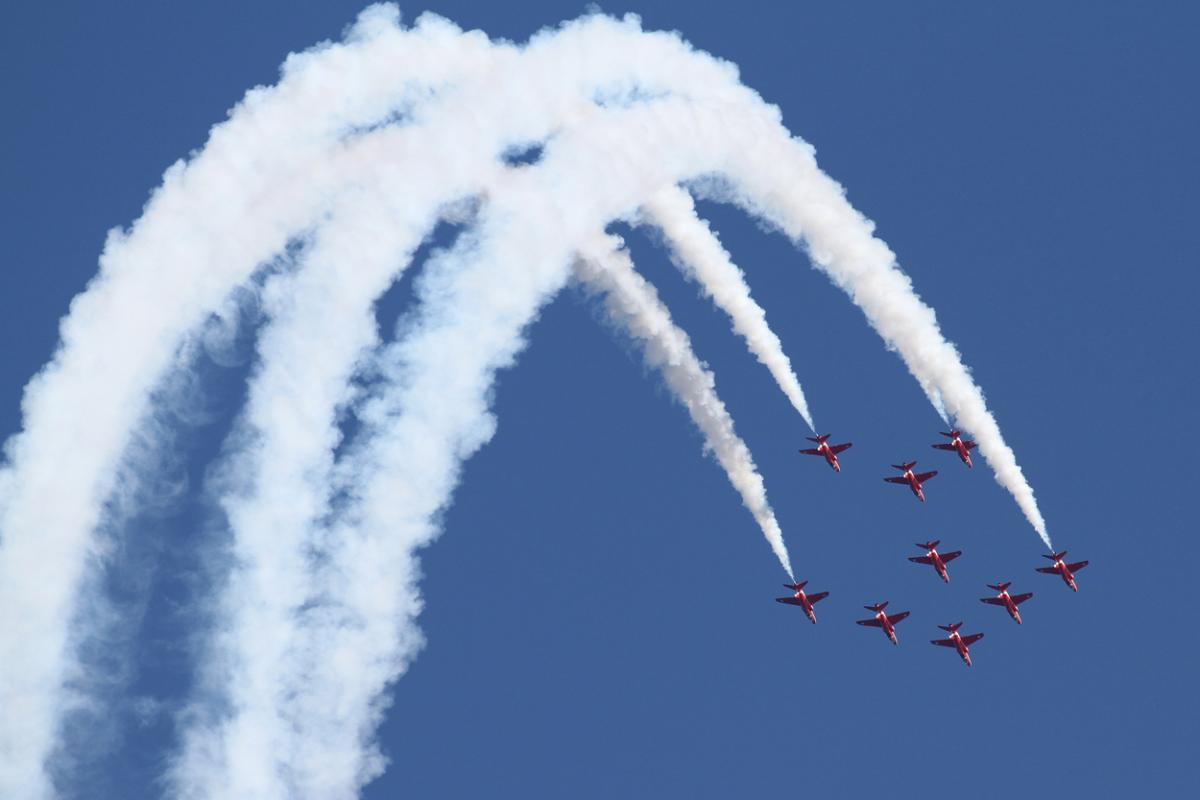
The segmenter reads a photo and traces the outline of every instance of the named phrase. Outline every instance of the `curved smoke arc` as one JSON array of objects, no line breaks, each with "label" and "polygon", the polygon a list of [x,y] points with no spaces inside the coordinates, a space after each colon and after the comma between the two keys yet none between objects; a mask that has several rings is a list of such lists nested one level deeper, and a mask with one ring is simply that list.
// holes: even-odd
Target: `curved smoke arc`
[{"label": "curved smoke arc", "polygon": [[[580,249],[614,219],[633,221],[658,192],[711,175],[732,187],[727,198],[786,232],[847,293],[927,392],[979,441],[981,453],[1048,545],[1049,539],[1031,490],[961,359],[869,223],[846,202],[841,187],[818,170],[810,148],[784,130],[777,111],[739,83],[734,67],[692,49],[676,35],[643,32],[634,18],[588,17],[516,47],[428,16],[403,29],[392,6],[365,11],[344,41],[289,58],[277,87],[253,90],[190,163],[173,166],[131,231],[110,236],[98,275],[64,320],[60,351],[26,389],[24,430],[8,443],[9,466],[0,474],[0,604],[11,623],[0,636],[0,701],[9,720],[0,724],[0,788],[7,797],[45,797],[53,792],[45,765],[65,701],[63,679],[72,658],[71,617],[83,573],[96,567],[97,530],[121,455],[157,384],[188,335],[298,232],[314,232],[297,274],[268,283],[269,312],[243,423],[257,435],[229,463],[247,476],[247,489],[223,499],[238,560],[221,603],[225,615],[206,656],[205,680],[224,700],[216,708],[199,701],[185,719],[185,742],[172,776],[181,796],[349,797],[385,767],[373,739],[390,683],[400,675],[420,645],[414,549],[437,534],[436,514],[449,500],[462,464],[495,430],[487,400],[495,372],[515,362],[528,324],[569,278]],[[382,348],[369,311],[444,209],[468,196],[482,198],[479,220],[422,276],[418,321],[402,340]],[[347,384],[364,357],[385,377],[362,405],[363,430],[342,462],[334,462],[337,413],[353,400]],[[544,142],[544,154],[534,165],[508,169],[499,154],[529,142]],[[335,324],[347,326],[328,340],[310,334]],[[350,499],[334,512],[329,503],[335,489]]]}]

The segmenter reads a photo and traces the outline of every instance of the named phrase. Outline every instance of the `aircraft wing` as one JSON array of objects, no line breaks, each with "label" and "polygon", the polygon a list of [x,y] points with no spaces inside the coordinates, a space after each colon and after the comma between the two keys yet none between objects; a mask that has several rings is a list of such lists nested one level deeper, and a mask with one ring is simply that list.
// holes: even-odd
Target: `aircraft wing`
[{"label": "aircraft wing", "polygon": [[1012,601],[1014,605],[1018,605],[1024,602],[1033,596],[1033,593],[1024,593],[1016,595],[1010,596]]},{"label": "aircraft wing", "polygon": [[963,442],[964,445],[968,451],[978,447],[977,442],[968,440]]},{"label": "aircraft wing", "polygon": [[815,603],[828,596],[829,592],[819,592],[807,596],[810,603]]},{"label": "aircraft wing", "polygon": [[[1003,599],[996,597],[991,597],[987,598],[981,598],[981,602],[993,605],[1002,606],[1006,605]],[[1018,601],[1013,597],[1014,603]]]},{"label": "aircraft wing", "polygon": [[911,562],[929,565],[933,563],[932,558],[925,556],[908,557]]},{"label": "aircraft wing", "polygon": [[907,479],[902,477],[886,477],[882,479],[887,482],[905,485],[909,483]]},{"label": "aircraft wing", "polygon": [[857,624],[865,626],[882,627],[881,621],[873,618],[874,619],[862,620],[856,620]]},{"label": "aircraft wing", "polygon": [[955,559],[961,555],[963,551],[950,551],[952,552],[944,553],[940,554],[941,558],[943,562],[949,562]]},{"label": "aircraft wing", "polygon": [[937,475],[938,471],[934,470],[929,472],[923,473],[918,474],[915,476],[918,482],[923,482],[928,480]]},{"label": "aircraft wing", "polygon": [[956,647],[954,640],[949,638],[945,639],[931,640],[931,644],[952,648]]},{"label": "aircraft wing", "polygon": [[800,449],[799,452],[803,454],[814,455],[824,455],[821,451],[817,449],[810,448],[808,449]]},{"label": "aircraft wing", "polygon": [[1060,572],[1054,567],[1043,567],[1041,568],[1035,568],[1037,572],[1048,574],[1057,574]]},{"label": "aircraft wing", "polygon": [[803,607],[803,605],[799,599],[794,597],[783,597],[781,598],[775,598],[777,602],[781,603],[790,604]]},{"label": "aircraft wing", "polygon": [[906,611],[897,614],[888,616],[887,618],[890,624],[894,624],[906,618],[910,615],[910,612]]},{"label": "aircraft wing", "polygon": [[830,448],[835,455],[840,453],[852,446],[852,443],[843,443],[845,444],[835,445]]},{"label": "aircraft wing", "polygon": [[968,646],[981,639],[985,635],[982,633],[978,633],[970,635],[961,637],[964,644]]},{"label": "aircraft wing", "polygon": [[1069,570],[1074,573],[1087,566],[1089,562],[1086,560],[1082,561],[1067,565]]},{"label": "aircraft wing", "polygon": [[937,443],[930,446],[936,449],[950,451],[955,451],[956,447],[950,444]]}]

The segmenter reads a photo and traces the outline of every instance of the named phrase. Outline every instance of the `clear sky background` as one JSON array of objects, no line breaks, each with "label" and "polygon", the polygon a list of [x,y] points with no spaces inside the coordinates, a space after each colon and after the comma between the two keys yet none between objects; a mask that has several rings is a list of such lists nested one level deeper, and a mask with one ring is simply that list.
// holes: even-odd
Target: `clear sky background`
[{"label": "clear sky background", "polygon": [[[427,647],[397,687],[380,736],[393,765],[365,797],[636,797],[897,796],[1177,796],[1188,793],[1200,724],[1194,610],[1197,359],[1197,29],[1200,13],[1187,4],[706,3],[603,4],[606,12],[640,11],[647,28],[678,28],[694,45],[739,64],[743,81],[774,103],[893,249],[973,371],[1035,490],[1057,546],[1090,563],[1074,595],[1056,578],[1034,573],[1044,547],[988,471],[929,448],[942,424],[914,382],[845,296],[783,240],[726,208],[704,206],[790,353],[821,430],[853,442],[840,475],[796,451],[808,430],[727,324],[644,238],[631,239],[635,259],[689,331],[760,466],[800,577],[829,592],[812,627],[799,610],[774,604],[784,574],[681,409],[579,292],[568,290],[545,311],[518,366],[499,378],[497,437],[469,463],[440,538],[424,556]],[[198,146],[251,85],[273,83],[285,54],[339,35],[361,3],[222,2],[21,4],[7,10],[0,31],[0,241],[0,432],[18,431],[21,388],[54,351],[58,320],[94,273],[106,230],[133,221],[166,167]],[[180,438],[191,492],[137,525],[111,565],[110,585],[131,612],[122,638],[106,643],[127,684],[102,735],[78,742],[71,787],[81,797],[156,797],[175,733],[171,715],[189,691],[188,631],[178,623],[207,588],[197,567],[203,472],[242,399],[245,366],[204,371],[214,421]],[[430,2],[457,23],[516,41],[584,10],[578,3]],[[937,624],[960,620],[985,633],[968,671],[950,651],[929,646]],[[906,559],[928,537],[963,551],[948,586]],[[879,479],[903,458],[940,471],[924,503]],[[883,598],[913,615],[899,626],[900,647],[852,623]],[[998,579],[1035,593],[1018,628],[1001,610],[977,602]],[[408,299],[402,284],[379,311],[388,320]],[[401,5],[409,21],[425,6]]]}]

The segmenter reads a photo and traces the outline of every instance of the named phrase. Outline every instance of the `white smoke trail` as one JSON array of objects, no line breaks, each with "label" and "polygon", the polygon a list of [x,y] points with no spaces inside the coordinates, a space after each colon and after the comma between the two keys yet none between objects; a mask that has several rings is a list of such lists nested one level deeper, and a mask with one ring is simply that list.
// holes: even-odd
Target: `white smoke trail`
[{"label": "white smoke trail", "polygon": [[[26,391],[24,432],[9,443],[10,467],[0,475],[0,603],[5,623],[0,634],[0,795],[36,799],[51,794],[43,764],[59,714],[71,607],[118,460],[155,384],[185,336],[289,238],[352,209],[342,193],[388,162],[408,169],[445,140],[430,163],[464,158],[467,187],[487,194],[486,218],[477,231],[424,277],[420,323],[381,360],[386,388],[365,410],[363,438],[340,472],[351,500],[331,528],[305,534],[321,551],[317,567],[294,558],[299,541],[290,533],[276,564],[264,546],[279,521],[299,527],[326,507],[332,407],[343,401],[346,361],[374,339],[361,307],[385,280],[383,265],[341,307],[306,294],[298,315],[278,309],[279,336],[302,324],[355,326],[313,370],[321,390],[288,412],[292,425],[275,425],[253,404],[245,419],[315,473],[272,471],[273,451],[233,457],[255,477],[252,506],[230,498],[237,546],[246,546],[245,595],[234,587],[231,626],[228,681],[244,673],[258,685],[269,682],[260,662],[271,653],[288,652],[283,688],[219,733],[218,763],[237,739],[237,776],[219,787],[184,770],[185,793],[217,795],[226,787],[301,787],[296,796],[347,797],[383,768],[372,734],[386,704],[383,693],[419,647],[414,548],[431,539],[464,460],[492,435],[488,397],[496,370],[511,364],[523,345],[522,329],[568,278],[573,251],[613,218],[627,218],[665,187],[706,175],[724,175],[740,202],[806,243],[816,263],[846,290],[927,391],[937,389],[1041,534],[1045,532],[1033,496],[968,373],[886,248],[765,103],[738,83],[733,69],[691,49],[674,35],[641,33],[635,22],[593,17],[538,37],[523,51],[429,18],[409,32],[396,27],[393,9],[368,10],[346,42],[290,59],[279,87],[252,92],[191,164],[173,168],[129,236],[110,240],[98,278],[64,320],[62,350]],[[482,142],[547,142],[543,161],[493,180],[464,155],[499,153]],[[302,348],[265,338],[253,396],[269,398]],[[264,624],[280,626],[263,648],[245,641],[247,606],[276,584],[287,599],[268,610]],[[436,193],[413,190],[412,213],[379,224],[428,225]],[[289,611],[304,592],[304,569],[316,570],[299,631]],[[373,128],[399,113],[420,137]],[[399,233],[389,245],[399,269],[411,241]],[[322,256],[308,266],[323,273],[338,266]],[[290,490],[276,492],[262,481],[275,476]],[[489,132],[477,139],[461,132],[476,126]],[[275,507],[298,502],[296,515]]]},{"label": "white smoke trail", "polygon": [[651,198],[643,210],[649,222],[661,230],[669,246],[673,260],[684,275],[699,282],[706,293],[732,320],[736,332],[743,337],[751,353],[766,366],[784,393],[812,431],[815,427],[803,391],[779,339],[767,324],[765,312],[753,299],[743,273],[733,262],[710,227],[697,216],[691,196],[680,188],[670,187]]},{"label": "white smoke trail", "polygon": [[958,426],[972,434],[1000,484],[1012,494],[1022,512],[1049,549],[1053,546],[1031,488],[986,404],[981,388],[975,384],[957,349],[942,335],[934,311],[913,292],[911,279],[899,269],[891,249],[873,235],[873,225],[846,201],[842,187],[818,169],[811,157],[796,157],[803,146],[780,129],[764,138],[752,158],[740,153],[729,174],[736,176],[737,188],[729,195],[708,183],[715,196],[730,199],[781,228],[794,240],[805,245],[815,266],[828,274],[851,298],[891,349],[896,350],[939,412],[951,414]]},{"label": "white smoke trail", "polygon": [[795,580],[781,529],[767,500],[764,483],[745,444],[736,434],[733,421],[716,392],[714,377],[692,350],[689,338],[674,322],[652,286],[637,273],[619,237],[605,237],[582,248],[575,273],[587,285],[604,295],[604,303],[609,318],[623,330],[642,343],[647,363],[661,372],[667,385],[687,410],[704,437],[706,450],[711,450],[761,528],[766,539],[790,578]]},{"label": "white smoke trail", "polygon": [[[347,131],[382,120],[426,89],[413,83],[388,84],[354,79],[364,68],[404,71],[421,62],[434,85],[452,64],[436,55],[458,31],[435,20],[413,35],[396,28],[393,9],[378,7],[363,14],[345,42],[289,58],[277,88],[251,91],[226,123],[214,129],[203,152],[189,163],[172,165],[130,233],[110,232],[97,276],[61,324],[61,344],[53,360],[25,387],[23,431],[6,443],[7,466],[0,475],[0,666],[0,797],[43,798],[53,794],[44,763],[66,702],[62,683],[72,656],[68,630],[83,572],[103,555],[104,545],[94,535],[131,429],[145,413],[147,398],[177,352],[186,333],[221,306],[228,293],[319,216],[327,195],[321,181],[339,178],[319,169],[329,150]],[[456,43],[456,58],[467,59],[492,46],[482,36]]]}]

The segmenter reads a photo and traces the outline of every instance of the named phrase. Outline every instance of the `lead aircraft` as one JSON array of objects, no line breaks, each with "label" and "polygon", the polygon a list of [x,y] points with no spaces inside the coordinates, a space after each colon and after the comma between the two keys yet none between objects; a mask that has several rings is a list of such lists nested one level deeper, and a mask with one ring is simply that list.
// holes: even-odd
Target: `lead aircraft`
[{"label": "lead aircraft", "polygon": [[789,597],[776,598],[776,602],[800,606],[814,625],[817,621],[813,608],[813,604],[828,596],[829,592],[820,592],[809,595],[805,593],[804,588],[808,581],[803,581],[793,584],[783,584],[786,588],[791,589],[795,595]]},{"label": "lead aircraft", "polygon": [[840,465],[837,458],[838,454],[851,447],[852,443],[847,443],[830,446],[827,441],[832,434],[825,434],[814,437],[805,437],[810,441],[818,443],[818,448],[800,449],[799,452],[803,454],[823,456],[831,468],[840,473]]},{"label": "lead aircraft", "polygon": [[973,467],[969,451],[977,447],[977,443],[970,440],[963,440],[959,431],[953,430],[949,432],[938,432],[942,435],[951,439],[951,443],[939,443],[931,445],[933,448],[943,450],[956,452],[960,458],[969,468]]},{"label": "lead aircraft", "polygon": [[900,470],[905,474],[901,476],[887,477],[882,478],[887,482],[904,485],[908,485],[913,493],[922,503],[926,500],[922,488],[922,484],[938,474],[937,470],[918,474],[913,473],[912,468],[918,462],[914,461],[898,465],[892,465],[893,468]]},{"label": "lead aircraft", "polygon": [[1069,564],[1065,563],[1063,559],[1067,550],[1042,556],[1055,562],[1052,567],[1035,568],[1039,572],[1049,574],[1059,574],[1063,581],[1074,591],[1078,591],[1074,578],[1074,573],[1087,566],[1089,562],[1086,560]]},{"label": "lead aircraft", "polygon": [[895,624],[909,616],[911,612],[905,611],[889,616],[883,612],[891,601],[886,601],[873,605],[863,606],[868,610],[875,611],[875,618],[856,621],[858,625],[880,627],[895,646],[899,644],[895,633]]},{"label": "lead aircraft", "polygon": [[983,637],[983,632],[962,637],[958,632],[963,623],[959,622],[944,626],[940,624],[938,627],[950,633],[950,637],[945,639],[931,640],[931,644],[947,647],[952,647],[956,649],[959,655],[968,667],[972,666],[969,650],[969,646]]}]

